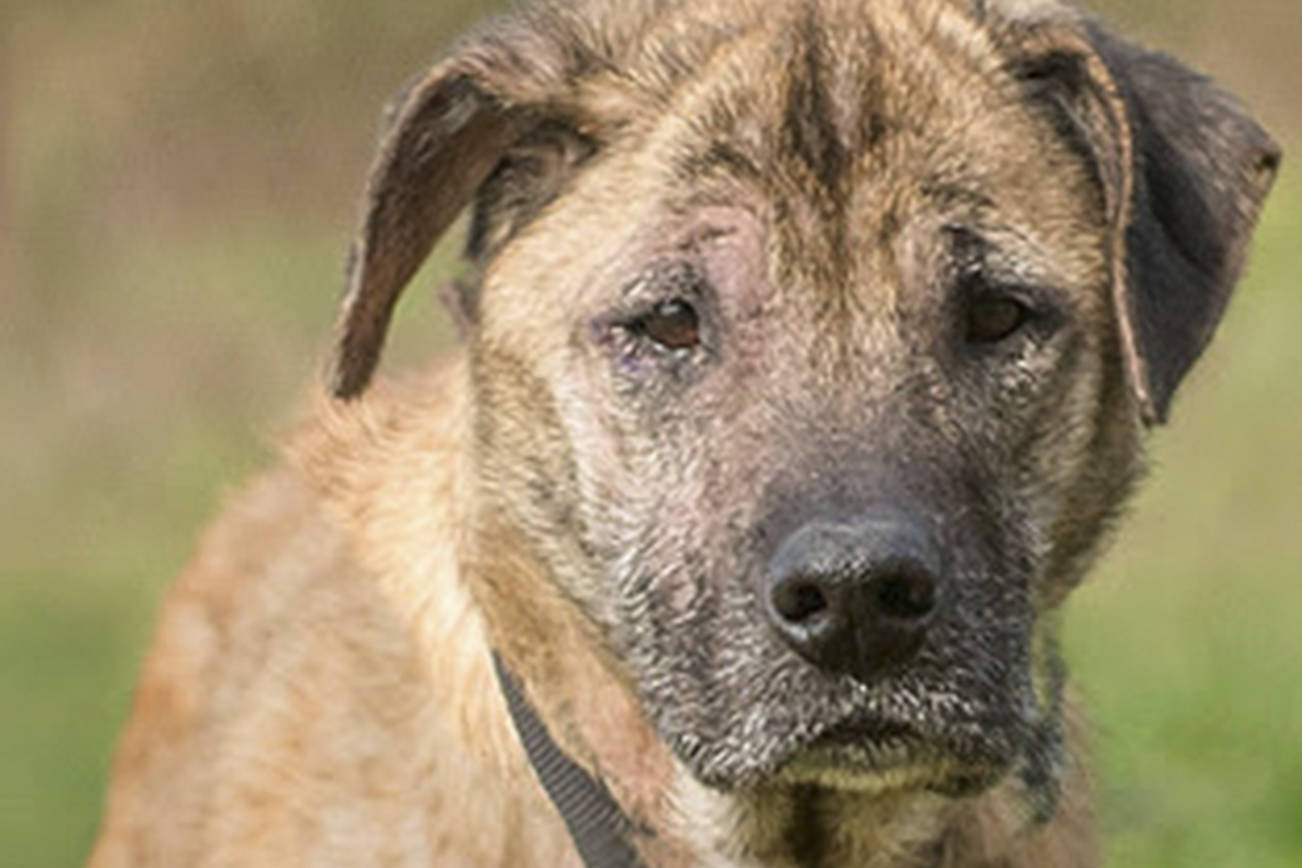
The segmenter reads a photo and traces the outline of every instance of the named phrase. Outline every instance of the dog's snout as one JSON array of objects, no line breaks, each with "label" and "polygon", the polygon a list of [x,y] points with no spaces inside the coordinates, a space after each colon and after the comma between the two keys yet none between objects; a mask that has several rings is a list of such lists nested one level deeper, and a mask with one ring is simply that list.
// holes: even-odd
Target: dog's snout
[{"label": "dog's snout", "polygon": [[804,658],[824,669],[847,673],[865,681],[882,671],[909,661],[918,651],[944,593],[939,549],[919,523],[900,515],[888,515],[860,519],[851,523],[816,521],[805,524],[785,539],[772,559],[764,595],[768,617],[784,641]]}]

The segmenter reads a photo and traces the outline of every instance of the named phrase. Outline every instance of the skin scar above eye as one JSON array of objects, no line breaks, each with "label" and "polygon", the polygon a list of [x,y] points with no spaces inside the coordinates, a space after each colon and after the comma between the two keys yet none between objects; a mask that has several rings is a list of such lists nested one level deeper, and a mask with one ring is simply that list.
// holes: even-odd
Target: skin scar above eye
[{"label": "skin scar above eye", "polygon": [[679,246],[680,251],[686,252],[707,246],[737,234],[739,230],[734,226],[707,225],[690,234]]}]

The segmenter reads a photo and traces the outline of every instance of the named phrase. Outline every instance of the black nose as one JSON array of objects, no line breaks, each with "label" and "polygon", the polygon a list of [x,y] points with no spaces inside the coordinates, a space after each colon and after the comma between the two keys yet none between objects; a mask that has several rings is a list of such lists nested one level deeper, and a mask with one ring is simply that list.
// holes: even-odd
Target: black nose
[{"label": "black nose", "polygon": [[801,527],[783,542],[771,561],[767,595],[767,614],[780,636],[801,656],[827,670],[849,673],[864,682],[885,669],[907,662],[916,654],[942,598],[940,551],[919,523],[901,516],[889,515],[861,519],[850,524],[816,520]]}]

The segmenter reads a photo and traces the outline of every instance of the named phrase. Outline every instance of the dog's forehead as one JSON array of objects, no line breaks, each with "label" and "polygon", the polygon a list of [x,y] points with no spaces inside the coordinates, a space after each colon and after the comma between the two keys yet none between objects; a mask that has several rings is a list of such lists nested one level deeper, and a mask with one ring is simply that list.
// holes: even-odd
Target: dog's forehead
[{"label": "dog's forehead", "polygon": [[764,173],[793,162],[804,166],[813,176],[805,179],[829,190],[845,183],[865,156],[899,133],[936,138],[939,123],[976,123],[999,108],[1000,59],[989,43],[986,26],[948,0],[919,0],[893,15],[894,0],[838,4],[811,2],[784,10],[792,15],[767,23],[711,49],[709,63],[668,97],[668,131],[679,151],[677,162],[689,176],[715,162],[736,172],[750,168]]},{"label": "dog's forehead", "polygon": [[762,42],[770,53],[764,57],[754,53],[747,62],[754,72],[765,62],[794,73],[808,60],[810,47],[842,72],[867,69],[861,64],[884,52],[903,56],[927,43],[944,44],[955,54],[990,55],[993,37],[1024,27],[1076,20],[1078,12],[1058,0],[586,0],[574,3],[543,2],[541,16],[526,20],[548,32],[564,45],[553,59],[555,77],[575,83],[612,74],[665,100],[725,67],[737,51]]},{"label": "dog's forehead", "polygon": [[696,73],[669,94],[648,148],[682,200],[735,200],[738,188],[758,190],[783,211],[804,211],[788,224],[806,229],[792,242],[804,248],[804,260],[829,260],[808,246],[835,242],[858,257],[871,257],[902,220],[921,212],[988,210],[1031,234],[1047,233],[1040,246],[1051,256],[1080,247],[1073,232],[1054,232],[1054,228],[1087,226],[1096,203],[1064,174],[1045,185],[1045,164],[1053,163],[1053,173],[1070,172],[1074,161],[1055,159],[1068,150],[1025,101],[1025,93],[1008,70],[1007,46],[1000,44],[1014,12],[1022,23],[1065,14],[1057,3],[1022,0],[987,4],[956,0],[812,0],[774,4],[766,17],[717,41]]},{"label": "dog's forehead", "polygon": [[[946,187],[946,171],[968,169],[956,152],[1007,149],[1002,132],[1017,115],[1022,95],[1006,72],[1009,60],[1001,43],[1013,26],[1069,14],[1053,0],[788,0],[762,4],[737,0],[696,3],[633,4],[644,12],[657,8],[658,15],[637,18],[642,39],[628,42],[622,30],[605,33],[597,65],[588,57],[587,69],[603,68],[583,89],[594,114],[638,133],[631,140],[645,145],[687,185],[702,189],[713,175],[787,177],[798,188],[831,190],[855,186],[885,165],[930,163],[937,171],[932,187]],[[977,157],[981,173],[990,175],[1000,161]],[[610,98],[618,90],[634,99]]]}]

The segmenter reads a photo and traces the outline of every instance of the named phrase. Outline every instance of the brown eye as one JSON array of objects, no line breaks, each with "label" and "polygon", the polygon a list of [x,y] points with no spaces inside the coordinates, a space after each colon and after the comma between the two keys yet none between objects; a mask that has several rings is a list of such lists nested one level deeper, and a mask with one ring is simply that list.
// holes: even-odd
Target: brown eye
[{"label": "brown eye", "polygon": [[646,314],[637,321],[638,331],[663,348],[671,350],[691,349],[700,343],[698,315],[692,305],[681,299],[672,299],[658,304],[650,313]]},{"label": "brown eye", "polygon": [[1005,296],[989,296],[972,299],[968,306],[966,325],[966,340],[970,343],[996,343],[1010,336],[1024,324],[1030,312],[1025,306],[1013,298]]}]

